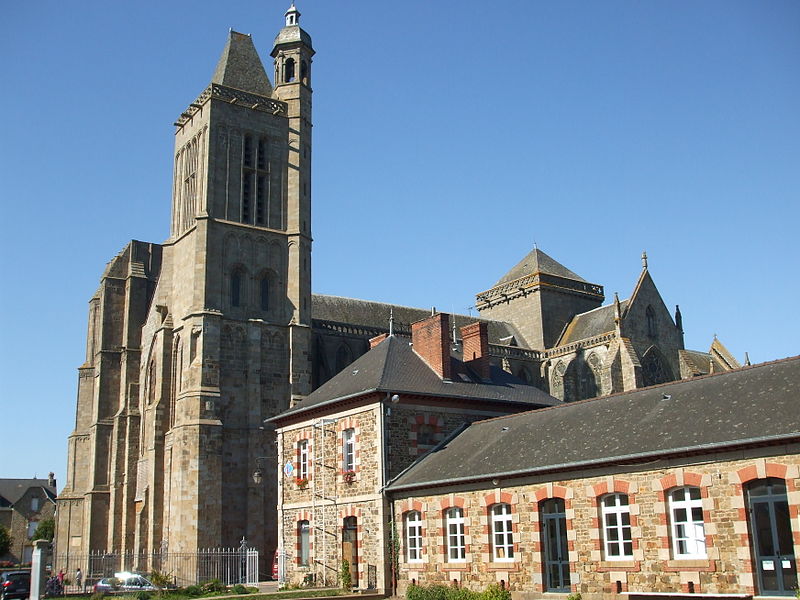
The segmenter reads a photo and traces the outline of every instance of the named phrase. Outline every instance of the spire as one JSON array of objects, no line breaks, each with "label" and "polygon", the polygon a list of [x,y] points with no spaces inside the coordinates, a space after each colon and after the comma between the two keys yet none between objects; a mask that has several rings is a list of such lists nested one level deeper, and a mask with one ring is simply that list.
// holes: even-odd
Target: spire
[{"label": "spire", "polygon": [[641,256],[642,262],[642,266],[645,271],[648,267],[648,261],[646,251],[643,251]]},{"label": "spire", "polygon": [[617,291],[614,294],[614,316],[615,328],[617,336],[621,338],[621,306]]},{"label": "spire", "polygon": [[394,322],[393,311],[393,307],[390,308],[389,325],[389,336],[393,336],[393,328]]},{"label": "spire", "polygon": [[682,323],[682,316],[679,307],[680,306],[676,304],[675,315],[675,323],[676,327],[680,332],[682,334],[684,333]]},{"label": "spire", "polygon": [[272,87],[253,43],[251,36],[230,30],[229,37],[215,70],[211,82],[258,95],[268,97],[272,96]]},{"label": "spire", "polygon": [[751,366],[751,361],[750,361],[748,352],[745,352],[744,363],[745,366]]}]

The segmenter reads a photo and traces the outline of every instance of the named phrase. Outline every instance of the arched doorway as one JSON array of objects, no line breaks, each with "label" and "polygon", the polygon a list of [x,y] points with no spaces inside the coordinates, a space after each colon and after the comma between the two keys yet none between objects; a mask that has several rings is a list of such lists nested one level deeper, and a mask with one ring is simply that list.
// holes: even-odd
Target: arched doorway
[{"label": "arched doorway", "polygon": [[358,566],[357,519],[354,515],[343,519],[342,536],[342,559],[349,561],[352,584],[354,588],[358,588]]}]

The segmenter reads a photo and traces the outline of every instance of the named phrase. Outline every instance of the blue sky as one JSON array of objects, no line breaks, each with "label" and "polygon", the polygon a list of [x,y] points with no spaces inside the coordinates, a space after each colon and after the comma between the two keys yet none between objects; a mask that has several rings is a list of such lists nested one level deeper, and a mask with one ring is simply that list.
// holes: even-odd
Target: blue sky
[{"label": "blue sky", "polygon": [[[740,361],[747,350],[754,363],[795,355],[800,334],[797,236],[800,192],[800,5],[797,1],[651,2],[420,1],[386,2],[300,0],[301,23],[314,39],[313,288],[317,292],[467,313],[476,293],[487,289],[537,243],[540,248],[589,281],[605,285],[607,298],[629,296],[640,270],[640,253],[647,249],[652,274],[670,310],[680,303],[688,348],[707,350],[715,332]],[[0,47],[4,57],[0,154],[0,263],[5,279],[0,291],[0,477],[66,476],[66,439],[73,426],[78,365],[84,361],[87,305],[105,265],[131,238],[162,243],[168,235],[174,119],[208,84],[230,28],[252,34],[269,73],[271,43],[282,24],[287,1],[65,2],[8,3],[0,28]]]}]

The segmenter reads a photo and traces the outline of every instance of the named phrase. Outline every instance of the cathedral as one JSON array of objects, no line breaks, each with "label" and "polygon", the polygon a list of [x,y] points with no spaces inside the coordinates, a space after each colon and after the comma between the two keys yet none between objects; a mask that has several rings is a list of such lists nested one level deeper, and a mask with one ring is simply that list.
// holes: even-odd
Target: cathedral
[{"label": "cathedral", "polygon": [[[278,453],[271,419],[301,404],[312,392],[370,350],[370,339],[385,334],[410,339],[413,324],[431,317],[430,310],[311,293],[312,222],[311,201],[313,49],[311,36],[299,26],[300,14],[292,4],[273,44],[271,81],[250,36],[231,31],[209,84],[175,120],[174,172],[170,235],[162,244],[132,240],[107,264],[89,304],[86,361],[79,367],[75,429],[69,437],[67,483],[58,498],[57,540],[59,552],[189,550],[236,546],[243,537],[266,557],[278,547]],[[606,301],[602,286],[584,279],[536,247],[488,289],[476,281],[478,318],[454,314],[443,332],[454,346],[465,345],[462,335],[475,321],[486,334],[482,355],[497,373],[505,373],[540,406],[595,397],[738,368],[739,364],[717,339],[708,352],[685,350],[680,311],[666,308],[642,255],[642,270],[629,298]]]}]

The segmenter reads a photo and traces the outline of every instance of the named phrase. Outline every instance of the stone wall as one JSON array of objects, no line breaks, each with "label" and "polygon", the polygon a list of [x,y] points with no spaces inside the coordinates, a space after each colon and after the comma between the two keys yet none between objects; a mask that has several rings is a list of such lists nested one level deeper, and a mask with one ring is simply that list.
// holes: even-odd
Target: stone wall
[{"label": "stone wall", "polygon": [[[565,502],[571,590],[589,598],[613,598],[617,592],[642,592],[728,594],[757,594],[744,494],[745,485],[752,480],[773,476],[786,481],[795,555],[800,555],[800,455],[796,446],[791,453],[760,456],[754,450],[744,459],[742,453],[689,460],[638,470],[619,467],[585,473],[573,478],[541,478],[514,485],[507,481],[481,488],[446,490],[395,499],[394,519],[399,524],[410,509],[422,513],[423,561],[409,563],[404,533],[399,594],[412,582],[454,584],[479,589],[493,582],[508,586],[516,598],[543,597],[545,586],[540,509],[542,500],[559,497]],[[701,491],[707,558],[699,560],[675,560],[672,551],[666,492],[680,486],[695,486]],[[598,502],[605,494],[618,492],[629,496],[634,556],[631,560],[609,560],[605,559]],[[488,520],[488,509],[498,501],[512,505],[515,559],[509,563],[492,560]],[[466,528],[467,562],[448,563],[444,549],[443,511],[450,506],[463,506]]]}]

